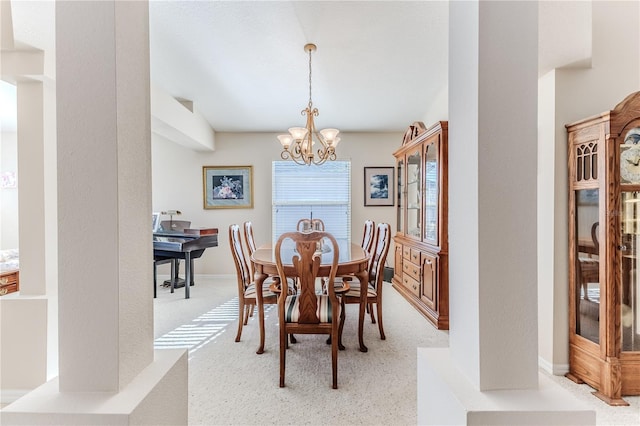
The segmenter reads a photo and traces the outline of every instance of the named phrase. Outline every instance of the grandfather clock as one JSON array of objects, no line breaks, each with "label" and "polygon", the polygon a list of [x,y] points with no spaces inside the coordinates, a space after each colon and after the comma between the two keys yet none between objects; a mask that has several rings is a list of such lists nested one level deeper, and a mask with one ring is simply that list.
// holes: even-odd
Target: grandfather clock
[{"label": "grandfather clock", "polygon": [[569,378],[579,383],[585,382],[596,389],[595,395],[611,405],[629,405],[622,397],[626,395],[640,395],[640,221],[640,91],[628,96],[612,110],[567,125],[569,150],[569,217],[570,359]]}]

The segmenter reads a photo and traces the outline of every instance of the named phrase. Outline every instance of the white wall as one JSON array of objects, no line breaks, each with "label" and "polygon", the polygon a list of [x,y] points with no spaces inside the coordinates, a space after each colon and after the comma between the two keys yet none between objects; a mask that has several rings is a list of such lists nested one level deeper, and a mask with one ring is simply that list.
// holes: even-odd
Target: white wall
[{"label": "white wall", "polygon": [[538,282],[540,295],[539,318],[547,323],[541,323],[540,348],[541,364],[554,373],[561,374],[568,370],[568,217],[567,137],[565,125],[581,119],[612,109],[629,94],[640,90],[640,28],[637,24],[640,20],[640,2],[603,2],[597,1],[592,3],[592,34],[593,44],[591,67],[586,69],[574,68],[559,69],[544,76],[541,80],[541,92],[545,95],[540,102],[556,112],[551,116],[545,111],[546,120],[540,122],[539,134],[552,139],[540,145],[546,152],[542,153],[552,164],[543,164],[538,173],[552,173],[554,185],[545,187],[554,194],[542,194],[539,198],[540,202],[539,211],[553,212],[552,216],[546,215],[544,226],[552,227],[551,231],[539,236],[540,251],[551,253],[540,260],[539,269],[542,273]]},{"label": "white wall", "polygon": [[[241,224],[249,219],[253,222],[256,241],[259,245],[271,240],[271,173],[272,161],[280,160],[281,147],[274,133],[216,133],[216,151],[211,153],[196,152],[155,135],[152,141],[153,211],[180,210],[183,214],[173,219],[190,220],[193,227],[216,227],[219,231],[219,247],[206,250],[202,258],[195,261],[195,274],[236,274],[228,244],[228,226],[233,223]],[[395,133],[348,133],[342,135],[342,140],[337,149],[338,159],[352,161],[352,239],[360,242],[364,220],[371,219],[377,222],[388,222],[396,230],[396,210],[392,207],[364,207],[364,166],[395,166],[395,161],[392,153],[401,146],[403,132]],[[253,185],[254,207],[250,209],[203,209],[202,167],[215,165],[234,166],[253,166]],[[158,268],[161,275],[169,272],[166,265]],[[386,262],[392,266],[393,260],[391,255]],[[319,190],[331,190],[319,184]],[[407,126],[412,123],[408,119]]]}]

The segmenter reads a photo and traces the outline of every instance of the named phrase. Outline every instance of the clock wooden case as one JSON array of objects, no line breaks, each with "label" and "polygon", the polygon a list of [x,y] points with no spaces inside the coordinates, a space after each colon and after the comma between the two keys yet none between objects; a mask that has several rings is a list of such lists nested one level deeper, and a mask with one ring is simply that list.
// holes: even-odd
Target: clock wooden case
[{"label": "clock wooden case", "polygon": [[405,133],[401,147],[395,152],[398,190],[397,217],[397,232],[394,238],[395,254],[393,285],[412,305],[439,329],[449,329],[448,282],[448,233],[447,229],[448,217],[447,190],[448,125],[447,121],[440,121],[428,128],[421,122],[414,122]]},{"label": "clock wooden case", "polygon": [[611,405],[628,405],[622,397],[626,395],[640,395],[640,151],[640,91],[628,96],[612,110],[568,125],[569,164],[569,289],[570,293],[569,378],[580,383],[585,382],[596,389],[595,395]]}]

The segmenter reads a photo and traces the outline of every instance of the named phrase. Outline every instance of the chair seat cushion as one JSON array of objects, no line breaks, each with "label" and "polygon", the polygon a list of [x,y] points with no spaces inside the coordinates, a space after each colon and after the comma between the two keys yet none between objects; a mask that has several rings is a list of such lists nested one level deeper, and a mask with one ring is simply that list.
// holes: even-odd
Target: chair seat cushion
[{"label": "chair seat cushion", "polygon": [[[355,297],[360,298],[360,283],[356,280],[349,282],[350,289],[343,295],[350,297]],[[369,283],[367,291],[367,297],[376,297],[377,295],[376,289]],[[336,283],[335,286],[337,289],[343,285],[340,283]]]},{"label": "chair seat cushion", "polygon": [[[316,295],[317,301],[317,306],[316,313],[321,323],[331,323],[333,319],[332,316],[332,304],[328,295]],[[285,301],[285,322],[290,323],[298,323],[300,311],[299,308],[299,295],[293,295],[287,297]],[[340,304],[338,304],[338,317],[340,316],[341,308]]]},{"label": "chair seat cushion", "polygon": [[[256,287],[255,283],[251,283],[246,289],[244,295],[245,298],[256,298]],[[263,297],[269,297],[276,296],[276,294],[270,291],[268,285],[269,283],[265,282],[263,285]]]},{"label": "chair seat cushion", "polygon": [[[274,296],[277,297],[278,293],[271,291],[269,287],[275,281],[271,276],[265,279],[263,286],[263,297],[270,297]],[[255,283],[252,282],[246,289],[244,295],[245,298],[256,298],[256,288]],[[295,286],[295,281],[291,280],[288,280],[289,285],[288,288],[288,294],[296,294],[297,290]]]}]

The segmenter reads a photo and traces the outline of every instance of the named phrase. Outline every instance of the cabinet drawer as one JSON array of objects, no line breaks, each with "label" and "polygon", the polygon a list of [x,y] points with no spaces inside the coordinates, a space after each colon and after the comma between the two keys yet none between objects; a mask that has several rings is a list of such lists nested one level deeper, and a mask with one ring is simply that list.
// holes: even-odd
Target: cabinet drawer
[{"label": "cabinet drawer", "polygon": [[416,296],[419,297],[420,291],[420,285],[418,281],[414,279],[409,275],[405,273],[404,275],[403,273],[403,285],[409,290]]},{"label": "cabinet drawer", "polygon": [[416,264],[420,264],[420,251],[415,249],[411,249],[410,252],[410,261]]},{"label": "cabinet drawer", "polygon": [[404,259],[411,260],[411,248],[406,246],[403,246],[402,250],[403,256]]},{"label": "cabinet drawer", "polygon": [[18,282],[18,273],[16,270],[16,272],[0,274],[0,285],[4,286],[5,285],[13,284]]},{"label": "cabinet drawer", "polygon": [[0,296],[10,293],[15,292],[19,290],[19,271],[11,271],[13,272],[4,273],[0,274]]},{"label": "cabinet drawer", "polygon": [[6,294],[18,291],[18,284],[16,283],[11,283],[13,284],[0,285],[0,296],[2,296]]},{"label": "cabinet drawer", "polygon": [[403,272],[411,277],[415,280],[419,281],[420,279],[420,269],[419,265],[414,264],[410,262],[404,262],[403,265]]}]

